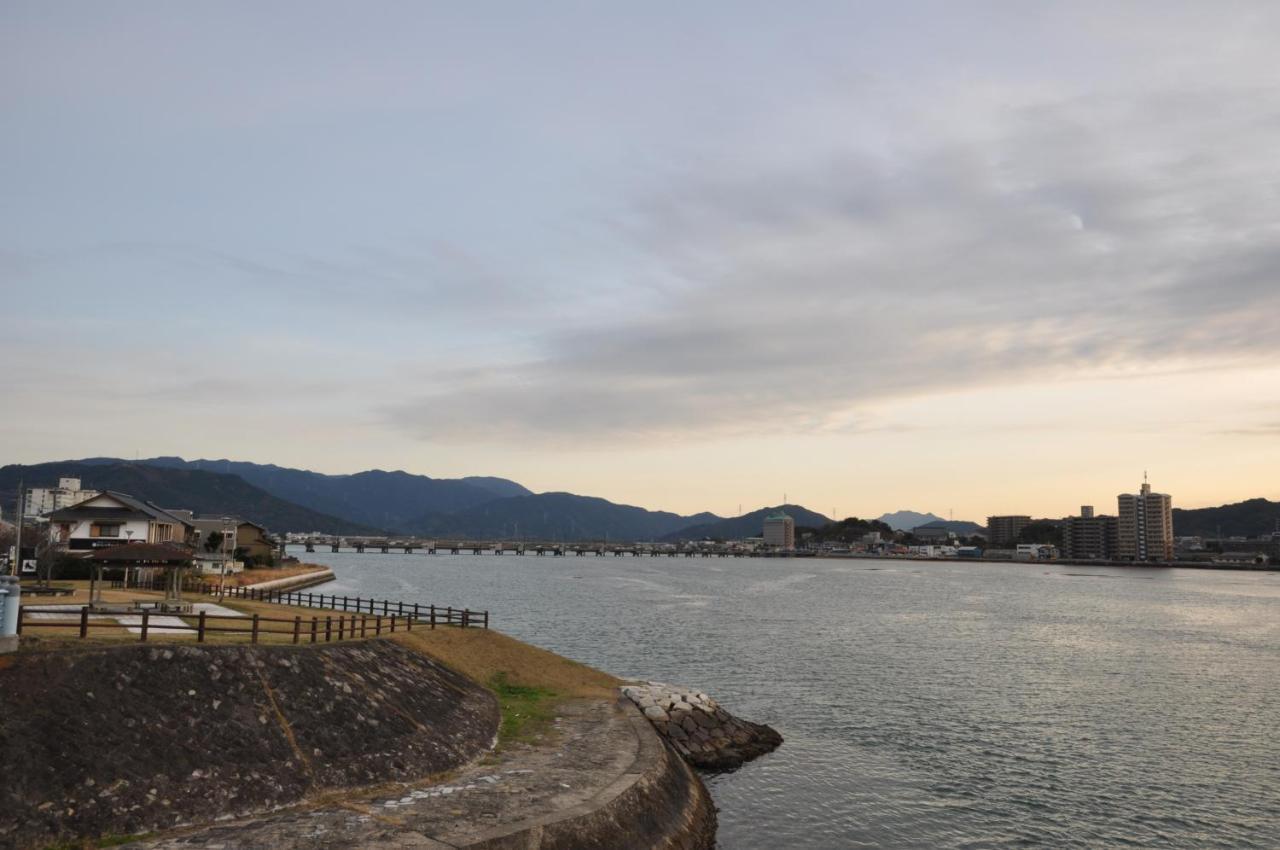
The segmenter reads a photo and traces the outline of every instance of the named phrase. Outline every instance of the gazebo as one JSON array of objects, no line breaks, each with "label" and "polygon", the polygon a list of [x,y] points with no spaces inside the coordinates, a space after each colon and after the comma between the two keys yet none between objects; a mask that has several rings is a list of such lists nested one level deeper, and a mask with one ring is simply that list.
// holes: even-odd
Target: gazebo
[{"label": "gazebo", "polygon": [[[181,595],[183,573],[193,565],[194,553],[190,547],[174,543],[124,543],[96,550],[88,558],[92,566],[89,607],[101,610],[108,608],[101,600],[102,571],[107,567],[120,567],[128,571],[134,569],[159,570],[165,575],[165,597],[157,606],[158,610],[173,613],[189,613],[192,603],[183,601]],[[141,603],[136,601],[128,607],[139,608]]]}]

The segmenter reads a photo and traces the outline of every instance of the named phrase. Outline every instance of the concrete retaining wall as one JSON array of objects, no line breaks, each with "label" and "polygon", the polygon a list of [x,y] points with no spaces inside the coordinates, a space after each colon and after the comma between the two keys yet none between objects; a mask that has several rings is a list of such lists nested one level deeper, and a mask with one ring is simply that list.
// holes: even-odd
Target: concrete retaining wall
[{"label": "concrete retaining wall", "polygon": [[438,663],[389,640],[316,647],[142,645],[92,650],[21,653],[4,657],[0,670],[0,847],[41,847],[65,840],[141,833],[267,811],[298,802],[315,791],[413,779],[460,766],[487,750],[498,728],[498,709],[491,692]]}]

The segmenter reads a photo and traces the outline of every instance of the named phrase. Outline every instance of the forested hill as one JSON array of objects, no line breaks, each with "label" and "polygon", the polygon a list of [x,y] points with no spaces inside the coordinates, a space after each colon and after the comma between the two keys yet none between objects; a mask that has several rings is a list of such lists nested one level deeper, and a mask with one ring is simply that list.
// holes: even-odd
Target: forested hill
[{"label": "forested hill", "polygon": [[692,525],[675,531],[666,535],[665,539],[670,541],[711,539],[716,540],[744,539],[750,537],[759,537],[762,533],[764,519],[768,516],[780,512],[785,513],[793,519],[797,527],[821,528],[831,522],[829,518],[801,506],[788,504],[774,507],[765,508],[737,517]]},{"label": "forested hill", "polygon": [[1237,503],[1215,507],[1196,509],[1172,509],[1174,533],[1179,536],[1192,536],[1215,537],[1220,533],[1224,536],[1236,536],[1253,537],[1269,534],[1277,530],[1277,522],[1280,518],[1280,502],[1273,502],[1263,498],[1256,498]]},{"label": "forested hill", "polygon": [[9,516],[14,505],[20,478],[26,488],[56,486],[59,477],[80,478],[85,489],[119,491],[151,502],[162,508],[185,509],[201,514],[231,514],[256,522],[273,531],[318,531],[337,534],[376,534],[377,528],[329,515],[286,501],[250,484],[236,475],[188,469],[175,469],[141,463],[90,463],[66,461],[31,465],[12,465],[0,467],[0,496]]},{"label": "forested hill", "polygon": [[612,503],[604,499],[565,493],[544,493],[497,500],[451,514],[432,514],[422,517],[414,526],[414,531],[427,536],[455,536],[471,538],[514,539],[560,541],[646,541],[657,540],[682,527],[720,519],[713,514],[706,513],[689,516]]},{"label": "forested hill", "polygon": [[[352,474],[333,475],[266,464],[226,460],[185,460],[179,457],[156,457],[137,462],[145,465],[190,470],[200,470],[237,475],[250,484],[286,501],[357,524],[404,533],[411,531],[416,520],[429,513],[453,513],[498,499],[531,494],[529,490],[514,481],[492,477],[473,477],[458,479],[440,479],[398,471],[370,470]],[[119,459],[93,458],[86,463],[121,463]]]}]

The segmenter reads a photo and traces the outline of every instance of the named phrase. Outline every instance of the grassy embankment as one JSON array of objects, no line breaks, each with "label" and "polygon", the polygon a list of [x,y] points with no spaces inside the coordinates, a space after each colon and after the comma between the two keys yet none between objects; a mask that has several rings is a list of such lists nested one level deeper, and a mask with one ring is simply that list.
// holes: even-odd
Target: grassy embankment
[{"label": "grassy embankment", "polygon": [[[492,629],[443,627],[432,630],[419,626],[411,632],[398,632],[393,638],[408,647],[432,657],[489,688],[496,695],[502,712],[498,746],[535,741],[546,733],[560,703],[576,699],[611,699],[619,681],[606,673],[517,640]],[[91,625],[89,638],[78,639],[78,623],[68,622],[65,626],[32,628],[24,635],[23,650],[32,651],[137,642],[140,636],[124,629]],[[303,643],[308,644],[310,617],[327,615],[324,610],[237,599],[223,599],[219,604],[248,616],[292,621],[296,616],[304,618]],[[235,633],[210,631],[205,638],[208,644],[246,644],[248,623],[220,620],[217,627],[237,629]],[[288,623],[262,623],[259,642],[265,644],[292,644],[292,633]],[[160,592],[132,590],[104,590],[104,601],[115,602],[162,597]],[[178,634],[151,633],[148,643],[194,643],[194,633]],[[76,595],[49,600],[62,604],[86,604],[88,582],[75,582]],[[195,601],[218,601],[216,597],[190,596]],[[184,622],[195,626],[196,617],[183,617]],[[336,642],[336,625],[332,634]]]}]

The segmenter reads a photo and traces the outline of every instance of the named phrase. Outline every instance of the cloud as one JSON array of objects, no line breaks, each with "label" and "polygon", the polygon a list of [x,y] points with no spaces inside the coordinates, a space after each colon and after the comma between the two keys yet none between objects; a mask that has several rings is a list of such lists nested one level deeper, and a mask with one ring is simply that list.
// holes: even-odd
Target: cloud
[{"label": "cloud", "polygon": [[825,158],[741,163],[688,171],[635,199],[618,218],[620,233],[631,249],[668,282],[649,309],[602,315],[588,326],[553,327],[536,356],[481,375],[435,387],[421,398],[384,410],[390,421],[432,440],[601,440],[814,430],[885,399],[961,387],[1048,381],[1081,374],[1126,375],[1266,360],[1280,352],[1274,321],[1280,306],[1280,166],[1272,153],[1280,143],[1280,92],[1242,86],[1067,97],[973,115],[954,131],[884,155],[836,143]]}]

